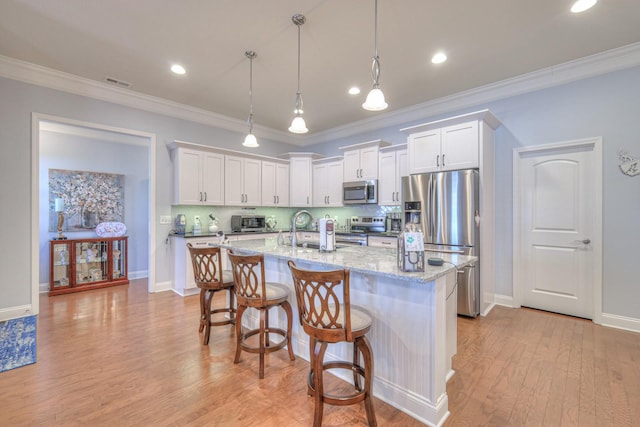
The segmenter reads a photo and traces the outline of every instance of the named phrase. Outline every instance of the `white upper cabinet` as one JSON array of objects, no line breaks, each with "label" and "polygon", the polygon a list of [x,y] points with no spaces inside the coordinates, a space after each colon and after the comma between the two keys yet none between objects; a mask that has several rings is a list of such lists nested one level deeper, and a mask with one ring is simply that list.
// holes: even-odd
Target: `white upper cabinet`
[{"label": "white upper cabinet", "polygon": [[295,207],[310,207],[312,204],[312,160],[315,155],[310,153],[291,153],[289,162],[290,170],[290,206]]},{"label": "white upper cabinet", "polygon": [[313,186],[313,206],[342,206],[343,163],[342,157],[337,160],[333,158],[325,160],[313,162],[313,172],[312,176]]},{"label": "white upper cabinet", "polygon": [[376,140],[363,143],[338,148],[344,151],[344,159],[343,178],[344,182],[378,179],[378,156],[379,148],[390,145],[389,143],[381,140]]},{"label": "white upper cabinet", "polygon": [[261,206],[261,160],[231,156],[225,156],[225,205],[238,206]]},{"label": "white upper cabinet", "polygon": [[262,202],[262,206],[289,206],[289,165],[281,163],[262,161],[262,178],[261,182]]},{"label": "white upper cabinet", "polygon": [[378,192],[378,205],[383,205],[396,206],[401,204],[401,177],[408,175],[407,144],[401,144],[380,149],[379,156],[379,169]]},{"label": "white upper cabinet", "polygon": [[191,205],[221,205],[224,201],[224,155],[215,153],[180,147],[174,151],[174,204]]},{"label": "white upper cabinet", "polygon": [[478,121],[472,121],[464,123],[416,133],[409,136],[409,156],[411,160],[410,169],[411,173],[417,173],[474,168],[478,168]]},{"label": "white upper cabinet", "polygon": [[492,114],[482,111],[403,129],[401,130],[408,134],[408,144],[409,174],[415,174],[428,172],[479,168],[482,148],[482,141],[487,128],[491,130],[498,126],[498,122]]}]

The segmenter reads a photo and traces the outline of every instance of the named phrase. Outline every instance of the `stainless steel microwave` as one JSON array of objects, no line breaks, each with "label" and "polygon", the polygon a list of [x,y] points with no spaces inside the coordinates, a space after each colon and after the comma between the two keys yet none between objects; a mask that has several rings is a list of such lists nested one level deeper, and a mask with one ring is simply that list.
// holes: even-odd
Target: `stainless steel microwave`
[{"label": "stainless steel microwave", "polygon": [[232,232],[261,232],[265,231],[266,222],[264,215],[231,215],[231,228]]},{"label": "stainless steel microwave", "polygon": [[343,183],[343,204],[347,205],[354,204],[377,204],[377,180],[366,180],[368,181],[347,182]]}]

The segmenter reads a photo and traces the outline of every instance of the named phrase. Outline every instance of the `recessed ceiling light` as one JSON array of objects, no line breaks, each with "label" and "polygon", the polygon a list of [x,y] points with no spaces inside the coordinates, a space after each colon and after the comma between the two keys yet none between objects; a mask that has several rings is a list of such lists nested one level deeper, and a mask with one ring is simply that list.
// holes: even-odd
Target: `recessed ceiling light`
[{"label": "recessed ceiling light", "polygon": [[186,72],[185,68],[182,66],[178,64],[173,64],[171,67],[171,71],[175,73],[175,74],[184,75]]},{"label": "recessed ceiling light", "polygon": [[444,62],[448,59],[447,58],[446,54],[442,52],[437,52],[432,58],[431,62],[434,64],[439,64]]},{"label": "recessed ceiling light", "polygon": [[579,13],[587,10],[593,7],[597,2],[597,0],[577,0],[573,5],[571,8],[571,12],[575,13]]},{"label": "recessed ceiling light", "polygon": [[353,86],[348,91],[349,94],[352,95],[358,95],[360,92],[360,88]]}]

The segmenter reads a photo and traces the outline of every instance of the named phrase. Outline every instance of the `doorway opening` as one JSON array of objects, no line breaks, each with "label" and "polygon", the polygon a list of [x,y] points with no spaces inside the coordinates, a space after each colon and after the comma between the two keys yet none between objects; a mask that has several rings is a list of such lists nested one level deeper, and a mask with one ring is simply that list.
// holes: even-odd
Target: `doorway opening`
[{"label": "doorway opening", "polygon": [[[48,243],[51,234],[47,228],[49,211],[48,188],[48,179],[46,170],[47,164],[53,164],[88,170],[103,172],[110,172],[110,164],[115,165],[122,163],[117,156],[110,158],[94,158],[96,153],[112,152],[135,153],[140,165],[130,162],[129,170],[136,176],[134,189],[141,200],[127,209],[125,199],[125,219],[129,223],[128,227],[139,243],[140,251],[132,253],[129,249],[130,256],[137,257],[137,269],[131,278],[144,277],[148,279],[148,292],[155,292],[155,263],[156,227],[151,218],[155,218],[155,193],[156,135],[150,133],[34,113],[32,117],[32,186],[31,190],[32,206],[31,237],[32,303],[35,314],[39,312],[39,295],[43,290],[43,278],[48,276],[43,270],[48,271],[46,266],[41,266],[41,259],[48,256]],[[51,144],[59,144],[60,150],[68,150],[66,155],[56,154],[54,160],[46,159],[42,156],[55,151],[56,147]]]}]

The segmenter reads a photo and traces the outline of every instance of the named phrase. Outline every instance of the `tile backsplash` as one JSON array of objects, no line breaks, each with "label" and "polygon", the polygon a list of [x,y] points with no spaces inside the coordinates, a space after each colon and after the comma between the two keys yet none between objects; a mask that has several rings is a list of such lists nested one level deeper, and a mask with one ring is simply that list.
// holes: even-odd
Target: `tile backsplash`
[{"label": "tile backsplash", "polygon": [[187,222],[186,231],[191,233],[195,215],[199,216],[203,232],[207,231],[210,219],[209,214],[218,219],[220,229],[225,232],[230,232],[230,221],[232,215],[263,215],[267,218],[273,216],[277,222],[277,229],[289,230],[293,216],[299,209],[307,209],[312,213],[314,218],[322,218],[327,215],[337,220],[339,230],[343,230],[346,224],[346,219],[352,216],[384,216],[388,213],[401,211],[398,206],[363,205],[344,207],[332,207],[328,208],[320,207],[301,208],[279,207],[263,207],[249,208],[222,206],[212,206],[174,205],[171,210],[172,218],[179,214],[185,214]]}]

